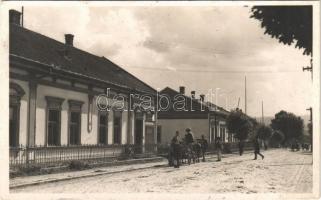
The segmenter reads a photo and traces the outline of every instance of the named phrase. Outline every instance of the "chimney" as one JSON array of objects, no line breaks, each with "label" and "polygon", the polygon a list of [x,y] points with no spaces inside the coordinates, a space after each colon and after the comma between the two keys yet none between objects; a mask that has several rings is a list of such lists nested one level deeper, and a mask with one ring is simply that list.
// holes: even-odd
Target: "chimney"
[{"label": "chimney", "polygon": [[20,26],[21,26],[21,12],[20,12],[16,10],[10,9],[9,12],[9,22],[10,24],[14,24]]},{"label": "chimney", "polygon": [[195,91],[191,91],[191,95],[192,99],[195,99]]},{"label": "chimney", "polygon": [[65,44],[69,46],[73,46],[73,42],[74,36],[73,34],[65,34]]},{"label": "chimney", "polygon": [[185,92],[185,87],[184,86],[180,86],[179,89],[180,94],[183,94],[184,96]]},{"label": "chimney", "polygon": [[200,96],[200,101],[203,102],[204,102],[205,96],[206,95],[202,94]]}]

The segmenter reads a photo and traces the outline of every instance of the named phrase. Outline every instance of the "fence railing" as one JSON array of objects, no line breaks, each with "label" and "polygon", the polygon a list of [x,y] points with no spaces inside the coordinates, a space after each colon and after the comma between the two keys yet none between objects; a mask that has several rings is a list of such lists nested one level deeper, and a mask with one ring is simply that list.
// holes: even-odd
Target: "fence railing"
[{"label": "fence railing", "polygon": [[[92,145],[70,146],[45,146],[23,147],[24,146],[10,148],[9,162],[10,168],[21,167],[27,167],[31,165],[49,166],[71,161],[76,160],[84,160],[92,162],[98,162],[111,161],[119,159],[146,157],[156,155],[166,156],[169,150],[169,144],[157,144],[134,145],[130,144],[120,145]],[[224,151],[222,152],[229,153],[237,151],[238,147],[238,143],[223,143]],[[216,151],[214,144],[209,144],[207,151],[212,153]],[[247,150],[252,147],[252,143],[244,143],[244,150]]]},{"label": "fence railing", "polygon": [[125,158],[134,158],[137,156],[145,156],[157,154],[157,145],[153,144],[139,145],[92,145],[70,146],[46,146],[24,147],[23,146],[17,147],[11,147],[9,153],[9,164],[11,169],[18,166],[27,166],[31,164],[38,165],[48,165],[60,163],[69,161],[78,160],[106,161],[111,161],[116,159]]}]

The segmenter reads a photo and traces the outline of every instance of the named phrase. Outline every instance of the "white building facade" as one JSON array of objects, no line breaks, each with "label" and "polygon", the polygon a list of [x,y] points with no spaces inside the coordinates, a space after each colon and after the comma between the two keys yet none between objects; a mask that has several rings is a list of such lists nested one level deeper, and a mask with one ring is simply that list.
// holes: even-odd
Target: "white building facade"
[{"label": "white building facade", "polygon": [[[69,34],[65,35],[66,42],[62,43],[22,27],[20,23],[20,12],[10,9],[10,54],[9,65],[10,77],[10,132],[9,143],[10,147],[27,146],[56,146],[89,145],[156,144],[156,131],[154,105],[156,91],[152,88],[107,59],[103,57],[96,56],[73,47],[73,35]],[[151,99],[151,105],[147,108],[143,106],[139,95],[148,95]]]}]

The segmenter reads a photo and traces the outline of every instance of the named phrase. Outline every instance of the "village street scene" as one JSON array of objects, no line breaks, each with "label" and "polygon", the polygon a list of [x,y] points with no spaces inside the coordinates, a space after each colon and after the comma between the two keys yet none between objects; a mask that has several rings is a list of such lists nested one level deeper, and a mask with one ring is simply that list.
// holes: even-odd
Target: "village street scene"
[{"label": "village street scene", "polygon": [[[268,151],[264,154],[269,158],[259,162],[254,161],[252,152],[248,153],[241,157],[234,155],[223,156],[222,162],[218,163],[215,156],[210,156],[206,161],[188,166],[184,166],[179,170],[167,167],[167,162],[157,162],[152,164],[145,164],[145,166],[138,166],[140,170],[129,171],[123,167],[124,172],[95,176],[79,179],[75,179],[59,182],[54,182],[37,185],[13,188],[12,193],[28,192],[45,193],[94,193],[99,192],[118,193],[145,192],[149,193],[158,192],[184,193],[187,191],[193,193],[222,193],[229,192],[250,194],[257,193],[312,193],[312,159],[311,154],[300,152],[292,152],[280,149]],[[98,168],[89,172],[84,170],[83,173],[94,175],[100,172],[105,172],[109,168]],[[52,174],[41,178],[42,181],[56,176]],[[31,182],[37,182],[40,178],[35,177]],[[18,185],[20,180],[13,180]],[[73,176],[72,173],[67,175]]]},{"label": "village street scene", "polygon": [[313,133],[314,114],[313,99],[312,15],[313,5],[295,6],[258,6],[142,7],[51,7],[21,6],[8,9],[9,21],[9,138],[9,184],[10,194],[27,193],[198,193],[240,193],[244,194],[279,193],[311,194],[313,190]]}]

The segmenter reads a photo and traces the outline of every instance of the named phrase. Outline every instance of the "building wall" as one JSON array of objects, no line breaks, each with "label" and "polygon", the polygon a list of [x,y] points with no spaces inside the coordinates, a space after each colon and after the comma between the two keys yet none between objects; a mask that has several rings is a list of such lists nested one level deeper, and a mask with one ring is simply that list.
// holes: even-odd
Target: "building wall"
[{"label": "building wall", "polygon": [[207,140],[209,140],[209,123],[208,119],[160,119],[159,118],[158,123],[161,127],[161,143],[170,143],[170,142],[176,131],[179,131],[181,137],[184,137],[186,128],[191,128],[192,131],[195,139],[197,138],[201,138],[201,135],[205,134],[204,135]]},{"label": "building wall", "polygon": [[[222,142],[228,142],[228,135],[229,135],[226,125],[226,121],[221,119],[218,119],[217,122],[217,133],[216,137],[221,137]],[[215,138],[215,124],[212,122],[210,126],[211,126],[211,127],[210,131],[212,136],[214,136],[214,138],[212,138],[208,141],[213,142],[214,142]],[[225,134],[222,133],[226,132],[225,133]],[[214,131],[213,133],[211,132]],[[212,118],[211,120],[213,120]]]},{"label": "building wall", "polygon": [[93,130],[90,132],[87,131],[87,117],[88,99],[88,95],[84,93],[69,91],[58,88],[42,85],[38,85],[37,92],[37,99],[36,120],[37,124],[36,129],[36,145],[45,145],[46,141],[45,142],[46,128],[46,112],[47,104],[45,96],[50,96],[62,98],[65,100],[62,104],[61,117],[61,144],[65,146],[68,142],[68,113],[69,109],[68,100],[71,99],[81,101],[83,101],[81,117],[81,144],[93,144],[97,143],[97,117],[93,117]]},{"label": "building wall", "polygon": [[[83,101],[81,117],[81,144],[97,144],[98,140],[98,109],[95,103],[96,96],[93,101],[92,122],[92,129],[90,132],[87,128],[88,112],[88,96],[86,93],[82,93],[48,86],[42,85],[38,85],[37,92],[37,104],[36,119],[37,123],[36,130],[36,145],[44,145],[46,141],[45,142],[46,126],[46,101],[45,96],[50,96],[57,97],[65,99],[62,105],[61,116],[61,144],[65,146],[68,142],[68,115],[69,109],[68,100],[71,99],[81,101]],[[125,144],[127,140],[127,130],[128,112],[124,111],[122,114],[122,137],[122,144]],[[112,145],[113,139],[113,111],[109,111],[108,122],[108,143]]]},{"label": "building wall", "polygon": [[[47,121],[46,123],[47,102],[45,96],[50,96],[64,99],[64,100],[61,106],[61,145],[68,145],[68,120],[69,107],[68,100],[75,100],[84,102],[82,106],[81,115],[81,144],[98,144],[98,108],[96,105],[96,101],[97,97],[94,97],[92,111],[91,130],[88,130],[87,124],[88,124],[88,109],[88,94],[54,87],[40,84],[37,85],[36,114],[35,141],[35,145],[40,146],[46,145],[46,135]],[[21,100],[19,125],[20,123],[19,136],[19,144],[25,146],[27,145],[28,128],[29,86],[29,82],[14,79],[10,79],[10,81],[16,83],[23,88],[25,94]],[[122,112],[121,144],[126,144],[128,141],[133,144],[135,139],[134,127],[135,123],[135,112],[126,110]],[[113,133],[114,125],[113,121],[114,115],[112,109],[108,115],[108,144],[113,144]],[[145,141],[145,115],[144,113],[143,130],[143,144]],[[127,103],[125,103],[125,109],[128,109]],[[109,102],[113,102],[110,98]],[[129,113],[131,113],[129,117]]]},{"label": "building wall", "polygon": [[11,82],[15,83],[21,86],[25,93],[20,102],[20,110],[19,129],[19,144],[26,146],[27,144],[27,137],[28,131],[27,133],[28,127],[28,114],[27,116],[28,111],[28,107],[29,91],[29,87],[28,82],[14,79],[10,79],[10,83]]}]

